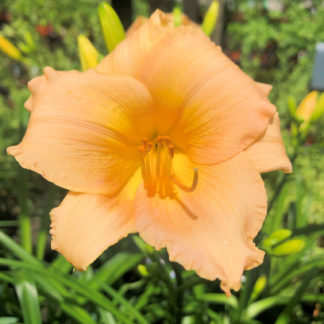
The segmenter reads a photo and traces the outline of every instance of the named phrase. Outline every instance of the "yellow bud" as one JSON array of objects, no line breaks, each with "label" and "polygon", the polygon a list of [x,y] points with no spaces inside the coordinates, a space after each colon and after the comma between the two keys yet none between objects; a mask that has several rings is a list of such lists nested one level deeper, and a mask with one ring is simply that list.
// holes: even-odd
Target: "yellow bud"
[{"label": "yellow bud", "polygon": [[149,274],[147,269],[145,265],[141,264],[137,266],[138,271],[140,274],[141,275],[144,277],[147,277]]},{"label": "yellow bud", "polygon": [[318,94],[317,91],[312,91],[304,98],[298,107],[296,111],[296,116],[301,118],[305,121],[309,121],[316,106]]},{"label": "yellow bud", "polygon": [[271,233],[270,236],[265,239],[264,239],[262,243],[264,247],[270,247],[290,237],[292,232],[288,229],[281,229]]},{"label": "yellow bud", "polygon": [[21,55],[20,51],[10,42],[7,39],[0,35],[0,50],[10,57],[16,60],[20,60],[22,58]]},{"label": "yellow bud", "polygon": [[103,2],[99,5],[98,9],[100,22],[106,45],[109,52],[113,51],[116,46],[125,38],[125,32],[122,24],[117,14],[113,8],[108,4]]},{"label": "yellow bud", "polygon": [[314,122],[318,120],[323,114],[324,116],[324,93],[322,93],[319,98],[317,102],[316,106],[311,117],[311,121]]},{"label": "yellow bud", "polygon": [[288,241],[287,241],[275,247],[271,252],[271,254],[278,256],[281,256],[294,254],[300,251],[304,248],[305,244],[304,240],[300,239],[293,239]]},{"label": "yellow bud", "polygon": [[87,37],[83,35],[79,35],[78,38],[78,46],[81,65],[83,71],[90,69],[88,68],[93,68],[97,66],[99,53]]},{"label": "yellow bud", "polygon": [[216,2],[215,0],[211,2],[210,6],[207,11],[203,20],[203,22],[201,26],[202,29],[207,36],[209,36],[211,35],[213,31],[217,21],[219,8],[219,4],[217,0]]}]

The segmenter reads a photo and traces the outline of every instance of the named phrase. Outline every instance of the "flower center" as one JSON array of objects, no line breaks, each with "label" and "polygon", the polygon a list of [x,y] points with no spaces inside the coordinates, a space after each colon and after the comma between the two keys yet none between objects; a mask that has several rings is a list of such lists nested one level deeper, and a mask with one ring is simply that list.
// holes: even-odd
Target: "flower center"
[{"label": "flower center", "polygon": [[176,185],[181,189],[188,192],[194,191],[198,183],[198,170],[194,168],[194,175],[192,185],[189,187],[183,184],[174,173],[172,165],[175,147],[172,145],[168,136],[157,136],[156,139],[151,142],[144,138],[142,141],[143,144],[139,146],[139,150],[141,159],[141,164],[142,174],[144,182],[144,186],[147,192],[148,196],[152,197],[159,193],[160,198],[164,198],[168,197],[173,198],[175,194],[174,185]]}]

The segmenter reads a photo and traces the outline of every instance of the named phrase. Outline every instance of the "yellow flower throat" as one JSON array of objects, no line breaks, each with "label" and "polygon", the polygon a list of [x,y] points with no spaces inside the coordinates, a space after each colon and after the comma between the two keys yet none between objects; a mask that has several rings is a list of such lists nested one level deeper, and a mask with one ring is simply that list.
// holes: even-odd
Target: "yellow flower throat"
[{"label": "yellow flower throat", "polygon": [[173,160],[175,147],[172,145],[168,136],[157,136],[156,139],[151,142],[144,138],[142,141],[143,144],[139,146],[142,174],[144,182],[144,186],[147,192],[148,196],[152,197],[159,193],[160,198],[164,198],[168,197],[172,198],[175,196],[174,185],[176,185],[181,189],[188,192],[194,191],[198,183],[198,170],[194,168],[194,176],[191,187],[189,187],[183,184],[174,173],[172,164]]}]

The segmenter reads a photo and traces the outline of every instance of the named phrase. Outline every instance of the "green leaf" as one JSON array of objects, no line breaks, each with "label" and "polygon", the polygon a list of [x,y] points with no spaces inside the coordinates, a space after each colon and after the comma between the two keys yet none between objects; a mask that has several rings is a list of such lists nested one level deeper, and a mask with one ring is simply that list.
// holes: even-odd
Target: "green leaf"
[{"label": "green leaf", "polygon": [[279,316],[275,323],[276,324],[289,324],[290,322],[291,313],[293,308],[300,300],[301,299],[304,292],[314,277],[317,271],[316,269],[312,269],[312,270],[308,272],[306,276],[304,278],[301,284],[289,302],[283,311]]},{"label": "green leaf", "polygon": [[309,224],[301,228],[294,229],[292,234],[293,236],[298,235],[308,235],[312,234],[316,232],[324,232],[324,223],[320,223],[322,224]]},{"label": "green leaf", "polygon": [[17,257],[29,263],[38,264],[42,265],[42,263],[30,254],[25,250],[18,244],[7,235],[4,232],[0,231],[0,242],[2,246],[3,246],[11,252]]},{"label": "green leaf", "polygon": [[102,284],[102,286],[103,290],[109,294],[114,300],[118,302],[123,306],[125,307],[125,310],[127,310],[128,315],[132,317],[138,321],[138,323],[147,324],[148,324],[147,320],[140,314],[138,310],[127,301],[123,296],[118,293],[113,289],[107,285],[106,284]]},{"label": "green leaf", "polygon": [[14,227],[18,226],[18,221],[14,220],[1,220],[0,223],[0,228],[3,227]]},{"label": "green leaf", "polygon": [[246,319],[252,319],[268,309],[273,307],[277,305],[281,305],[286,303],[290,301],[288,297],[276,296],[272,296],[253,303],[249,305],[246,311],[245,318]]},{"label": "green leaf", "polygon": [[63,273],[67,273],[73,268],[72,264],[71,264],[67,261],[63,255],[59,254],[58,255],[52,263],[51,263],[50,267],[53,271],[54,269],[58,270]]},{"label": "green leaf", "polygon": [[100,319],[100,323],[105,324],[117,324],[115,320],[112,315],[108,311],[104,310],[101,308],[99,308]]},{"label": "green leaf", "polygon": [[18,323],[18,318],[12,317],[0,317],[0,324],[13,324]]},{"label": "green leaf", "polygon": [[91,302],[98,306],[111,312],[119,321],[118,323],[126,323],[130,324],[133,322],[125,315],[114,305],[112,301],[105,296],[99,292],[90,287],[87,283],[84,283],[79,280],[75,279],[74,277],[63,274],[57,271],[53,271],[37,265],[19,261],[1,258],[0,259],[0,265],[4,265],[16,268],[29,269],[34,271],[47,280],[55,281],[60,284],[62,284],[69,288],[74,292],[85,298],[89,302]]},{"label": "green leaf", "polygon": [[36,286],[32,283],[25,280],[23,280],[15,285],[15,286],[19,301],[22,311],[24,322],[26,324],[35,324],[42,323],[39,303],[38,298],[38,294]]},{"label": "green leaf", "polygon": [[272,294],[276,294],[280,292],[284,287],[288,286],[292,279],[303,274],[308,271],[315,268],[319,268],[319,269],[324,267],[324,255],[320,255],[314,260],[312,260],[303,264],[298,266],[298,267],[294,264],[293,263],[292,267],[288,267],[279,273],[279,277],[278,274],[274,279],[270,285]]},{"label": "green leaf", "polygon": [[97,270],[92,279],[89,283],[93,289],[97,289],[100,287],[100,283],[103,282],[109,285],[113,283],[121,277],[128,271],[133,268],[140,263],[143,258],[142,254],[136,253],[121,252],[116,255],[110,259],[102,266]]},{"label": "green leaf", "polygon": [[230,298],[226,297],[225,294],[210,293],[204,294],[203,294],[197,297],[201,301],[205,301],[205,302],[218,304],[227,305],[235,309],[239,308],[238,307],[238,302],[235,296],[232,295]]},{"label": "green leaf", "polygon": [[97,322],[93,320],[86,310],[76,305],[70,303],[62,302],[60,305],[62,309],[64,312],[80,322],[81,323],[94,324],[98,323]]}]

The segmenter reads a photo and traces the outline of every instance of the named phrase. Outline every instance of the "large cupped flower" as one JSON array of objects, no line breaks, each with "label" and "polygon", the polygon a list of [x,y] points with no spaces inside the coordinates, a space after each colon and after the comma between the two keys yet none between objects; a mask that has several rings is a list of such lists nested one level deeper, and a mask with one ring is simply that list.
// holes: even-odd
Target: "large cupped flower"
[{"label": "large cupped flower", "polygon": [[36,171],[50,181],[70,191],[59,207],[51,211],[52,227],[52,247],[62,253],[77,269],[84,270],[108,247],[131,232],[139,232],[143,239],[158,249],[166,247],[172,260],[179,262],[187,269],[193,269],[202,277],[212,280],[220,278],[222,289],[229,295],[231,289],[239,289],[243,270],[253,268],[262,262],[264,253],[256,248],[253,241],[261,227],[266,214],[266,193],[260,173],[280,169],[289,173],[291,167],[281,139],[278,114],[267,98],[270,86],[254,82],[234,64],[194,24],[175,28],[167,15],[157,11],[151,18],[136,26],[122,43],[100,63],[96,70],[61,72],[46,67],[43,76],[35,78],[29,84],[32,95],[26,104],[31,116],[26,134],[21,143],[8,149],[23,167]]}]

